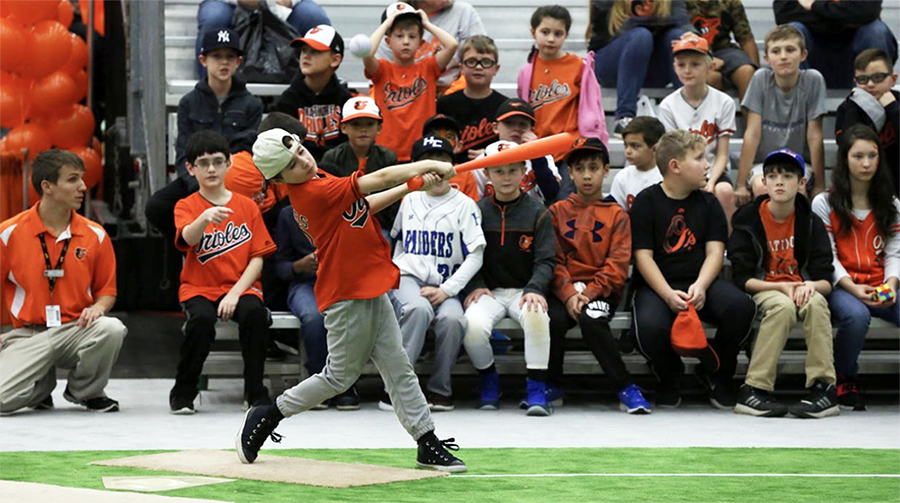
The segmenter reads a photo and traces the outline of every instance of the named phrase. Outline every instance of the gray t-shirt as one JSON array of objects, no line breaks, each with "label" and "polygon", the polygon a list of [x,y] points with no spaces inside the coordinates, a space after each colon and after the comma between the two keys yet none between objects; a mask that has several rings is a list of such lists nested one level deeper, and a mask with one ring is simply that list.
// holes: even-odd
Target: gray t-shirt
[{"label": "gray t-shirt", "polygon": [[762,121],[761,141],[753,163],[761,163],[769,152],[783,148],[789,148],[809,159],[806,139],[807,123],[826,113],[825,97],[826,89],[824,78],[816,69],[801,70],[797,85],[786,94],[776,84],[774,72],[769,68],[761,68],[755,72],[741,106],[761,115]]},{"label": "gray t-shirt", "polygon": [[[461,47],[466,40],[475,35],[487,35],[480,17],[474,7],[467,3],[458,1],[451,4],[450,8],[441,11],[430,17],[430,21],[435,25],[446,31],[456,39]],[[423,36],[424,42],[416,54],[416,60],[420,61],[434,54],[444,46],[426,29]],[[438,80],[438,87],[447,87],[460,76],[460,64],[458,51],[452,59]],[[376,58],[393,61],[393,55],[386,42],[382,40],[376,53]]]}]

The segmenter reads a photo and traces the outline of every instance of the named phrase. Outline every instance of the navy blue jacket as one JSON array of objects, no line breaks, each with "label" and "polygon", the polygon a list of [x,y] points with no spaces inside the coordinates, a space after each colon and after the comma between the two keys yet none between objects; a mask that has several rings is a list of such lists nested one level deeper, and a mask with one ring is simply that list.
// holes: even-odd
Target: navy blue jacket
[{"label": "navy blue jacket", "polygon": [[273,238],[277,246],[277,250],[274,256],[276,275],[282,280],[291,284],[315,282],[316,273],[293,273],[293,262],[302,258],[315,251],[315,247],[304,233],[300,229],[293,215],[293,208],[289,205],[281,209]]}]

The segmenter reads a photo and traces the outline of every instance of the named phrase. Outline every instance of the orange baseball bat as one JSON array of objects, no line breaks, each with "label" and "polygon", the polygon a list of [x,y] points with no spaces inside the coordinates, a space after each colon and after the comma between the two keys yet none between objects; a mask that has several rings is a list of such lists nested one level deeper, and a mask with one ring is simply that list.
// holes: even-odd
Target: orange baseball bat
[{"label": "orange baseball bat", "polygon": [[[501,151],[492,155],[468,161],[455,166],[457,174],[468,171],[529,160],[568,151],[577,148],[582,139],[576,133],[560,133],[523,144],[516,147]],[[418,175],[407,182],[407,186],[410,191],[414,191],[420,189],[425,181]]]}]

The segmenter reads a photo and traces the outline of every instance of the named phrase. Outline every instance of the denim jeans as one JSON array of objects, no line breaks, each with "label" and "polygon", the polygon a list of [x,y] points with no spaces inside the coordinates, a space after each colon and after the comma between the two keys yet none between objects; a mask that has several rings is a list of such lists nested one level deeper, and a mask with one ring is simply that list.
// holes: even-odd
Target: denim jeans
[{"label": "denim jeans", "polygon": [[304,283],[296,282],[291,284],[288,296],[288,305],[290,310],[301,322],[301,336],[307,356],[307,361],[305,365],[311,376],[320,373],[324,367],[328,354],[327,339],[326,341],[327,331],[324,324],[324,318],[318,309],[314,293],[314,283],[310,282]]},{"label": "denim jeans", "polygon": [[886,51],[895,62],[897,60],[898,52],[897,40],[888,26],[882,20],[876,20],[868,24],[860,27],[854,32],[844,35],[839,35],[819,33],[811,33],[804,24],[797,22],[788,23],[797,28],[804,34],[808,53],[808,59],[800,65],[803,69],[814,68],[822,73],[828,88],[854,88],[853,75],[853,62],[856,56],[865,49],[876,48]]},{"label": "denim jeans", "polygon": [[[200,48],[204,34],[208,31],[231,27],[235,6],[219,0],[204,0],[199,7],[197,16],[198,26],[198,32],[195,49],[196,56],[200,56]],[[331,25],[331,22],[323,8],[311,0],[303,0],[293,7],[291,15],[287,19],[288,24],[294,27],[301,36],[313,27],[322,24]],[[202,79],[206,78],[206,69],[197,61],[198,78]]]},{"label": "denim jeans", "polygon": [[648,29],[643,27],[637,27],[629,30],[615,38],[608,44],[595,52],[595,69],[600,86],[617,89],[617,105],[615,115],[616,119],[624,117],[634,117],[636,113],[638,95],[642,86],[657,87],[664,87],[670,84],[680,88],[680,84],[674,71],[671,42],[678,39],[685,31],[681,28],[672,28],[656,36]]},{"label": "denim jeans", "polygon": [[866,305],[853,295],[842,288],[835,288],[828,300],[832,316],[833,325],[838,328],[834,348],[835,368],[838,376],[855,376],[858,371],[858,357],[864,345],[872,316],[889,321],[896,325],[900,325],[900,304],[896,303],[891,308],[873,308]]}]

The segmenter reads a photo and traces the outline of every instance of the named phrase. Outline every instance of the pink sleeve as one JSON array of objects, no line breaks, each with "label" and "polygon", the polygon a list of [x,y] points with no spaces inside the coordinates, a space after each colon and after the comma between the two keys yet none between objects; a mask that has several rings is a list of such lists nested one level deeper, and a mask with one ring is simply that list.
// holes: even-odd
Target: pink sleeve
[{"label": "pink sleeve", "polygon": [[608,145],[608,134],[602,100],[602,92],[594,71],[594,63],[593,52],[589,52],[587,57],[583,59],[584,64],[579,95],[578,124],[579,132],[582,136],[599,138],[604,144]]}]

